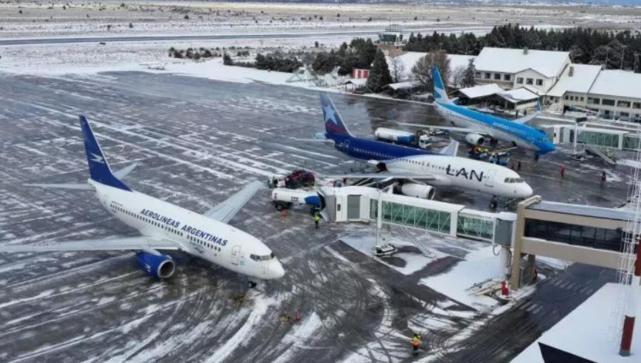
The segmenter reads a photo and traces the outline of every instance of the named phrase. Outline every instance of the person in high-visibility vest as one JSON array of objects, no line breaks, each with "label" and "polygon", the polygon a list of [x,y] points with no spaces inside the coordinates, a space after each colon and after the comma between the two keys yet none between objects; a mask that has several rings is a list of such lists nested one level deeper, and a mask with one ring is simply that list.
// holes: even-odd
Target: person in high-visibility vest
[{"label": "person in high-visibility vest", "polygon": [[411,344],[413,352],[414,355],[418,354],[418,350],[420,349],[422,343],[421,338],[419,334],[414,334],[411,341]]},{"label": "person in high-visibility vest", "polygon": [[319,227],[319,223],[321,218],[319,213],[315,213],[313,218],[314,220],[315,225],[315,229],[318,229]]}]

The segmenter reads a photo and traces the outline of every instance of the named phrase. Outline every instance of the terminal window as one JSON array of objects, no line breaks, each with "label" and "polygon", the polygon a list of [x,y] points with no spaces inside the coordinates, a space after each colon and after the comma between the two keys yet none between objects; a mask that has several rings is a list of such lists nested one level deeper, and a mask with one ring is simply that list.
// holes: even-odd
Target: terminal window
[{"label": "terminal window", "polygon": [[530,219],[526,219],[524,236],[543,239],[554,242],[558,242],[589,247],[617,251],[621,250],[622,229],[615,230],[575,225],[563,223]]},{"label": "terminal window", "polygon": [[615,105],[615,100],[611,99],[604,99],[606,98],[602,99],[602,105],[613,106]]},{"label": "terminal window", "polygon": [[523,84],[523,79],[522,77],[518,77],[517,80],[517,84]]},{"label": "terminal window", "polygon": [[536,81],[536,85],[541,86],[543,85],[543,80],[541,79],[537,79]]},{"label": "terminal window", "polygon": [[633,108],[637,109],[641,109],[641,102],[634,102],[633,104]]}]

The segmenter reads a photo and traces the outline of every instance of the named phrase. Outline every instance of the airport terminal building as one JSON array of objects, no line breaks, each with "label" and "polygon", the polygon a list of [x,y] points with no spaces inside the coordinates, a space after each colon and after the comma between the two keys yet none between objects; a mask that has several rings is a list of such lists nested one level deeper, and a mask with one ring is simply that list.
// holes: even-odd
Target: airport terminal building
[{"label": "airport terminal building", "polygon": [[[525,49],[484,47],[478,56],[448,55],[450,62],[450,85],[456,87],[453,75],[462,67],[466,67],[469,59],[474,59],[475,72],[475,80],[480,87],[492,84],[498,86],[493,94],[506,109],[521,110],[533,107],[536,103],[530,97],[535,94],[547,106],[554,110],[561,111],[566,106],[593,111],[597,115],[605,119],[641,122],[641,74],[622,70],[606,70],[600,65],[576,64],[571,62],[569,52]],[[404,78],[410,79],[412,66],[426,53],[408,52],[398,56],[404,67]],[[517,93],[503,98],[505,91]],[[491,96],[485,93],[484,97]]]}]

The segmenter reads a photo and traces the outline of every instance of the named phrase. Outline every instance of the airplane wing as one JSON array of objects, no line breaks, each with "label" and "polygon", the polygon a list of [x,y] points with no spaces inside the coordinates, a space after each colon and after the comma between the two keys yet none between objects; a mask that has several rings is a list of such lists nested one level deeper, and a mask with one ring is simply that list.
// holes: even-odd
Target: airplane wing
[{"label": "airplane wing", "polygon": [[521,118],[515,119],[511,122],[519,123],[520,124],[524,124],[538,117],[541,113],[541,105],[539,101],[537,101],[536,112],[533,113],[527,116]]},{"label": "airplane wing", "polygon": [[23,184],[26,186],[30,186],[48,189],[55,189],[78,190],[94,190],[92,186],[88,184],[84,183],[85,184],[77,183],[67,183],[51,184],[47,184],[36,183],[32,184]]},{"label": "airplane wing", "polygon": [[182,245],[174,241],[163,239],[156,239],[148,237],[140,236],[138,237],[130,237],[107,239],[96,239],[61,242],[54,242],[43,244],[13,245],[0,245],[0,253],[5,252],[54,252],[58,251],[62,252],[71,251],[101,251],[124,250],[140,250],[144,249],[165,250],[179,250],[183,249]]},{"label": "airplane wing", "polygon": [[248,202],[252,199],[256,192],[264,187],[263,183],[257,181],[253,181],[245,186],[239,191],[223,202],[217,205],[203,214],[206,216],[224,223],[228,223],[244,206]]}]

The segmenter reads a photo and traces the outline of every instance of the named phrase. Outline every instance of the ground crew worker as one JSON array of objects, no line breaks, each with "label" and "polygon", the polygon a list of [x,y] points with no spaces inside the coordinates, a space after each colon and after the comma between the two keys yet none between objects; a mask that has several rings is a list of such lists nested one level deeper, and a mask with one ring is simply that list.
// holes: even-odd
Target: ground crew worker
[{"label": "ground crew worker", "polygon": [[520,171],[521,170],[521,166],[522,166],[520,159],[517,164],[517,171]]},{"label": "ground crew worker", "polygon": [[601,177],[601,184],[603,185],[605,184],[607,180],[607,176],[605,171],[603,171]]},{"label": "ground crew worker", "polygon": [[565,169],[564,165],[561,165],[560,172],[561,178],[564,178]]},{"label": "ground crew worker", "polygon": [[319,227],[319,223],[321,218],[319,213],[315,213],[313,219],[314,217],[315,229],[318,229]]},{"label": "ground crew worker", "polygon": [[498,202],[496,196],[494,195],[491,200],[489,206],[491,210],[496,210],[496,209],[498,206]]},{"label": "ground crew worker", "polygon": [[418,351],[421,345],[422,344],[420,335],[416,333],[415,333],[412,338],[411,341],[412,350],[414,355],[418,355]]}]

